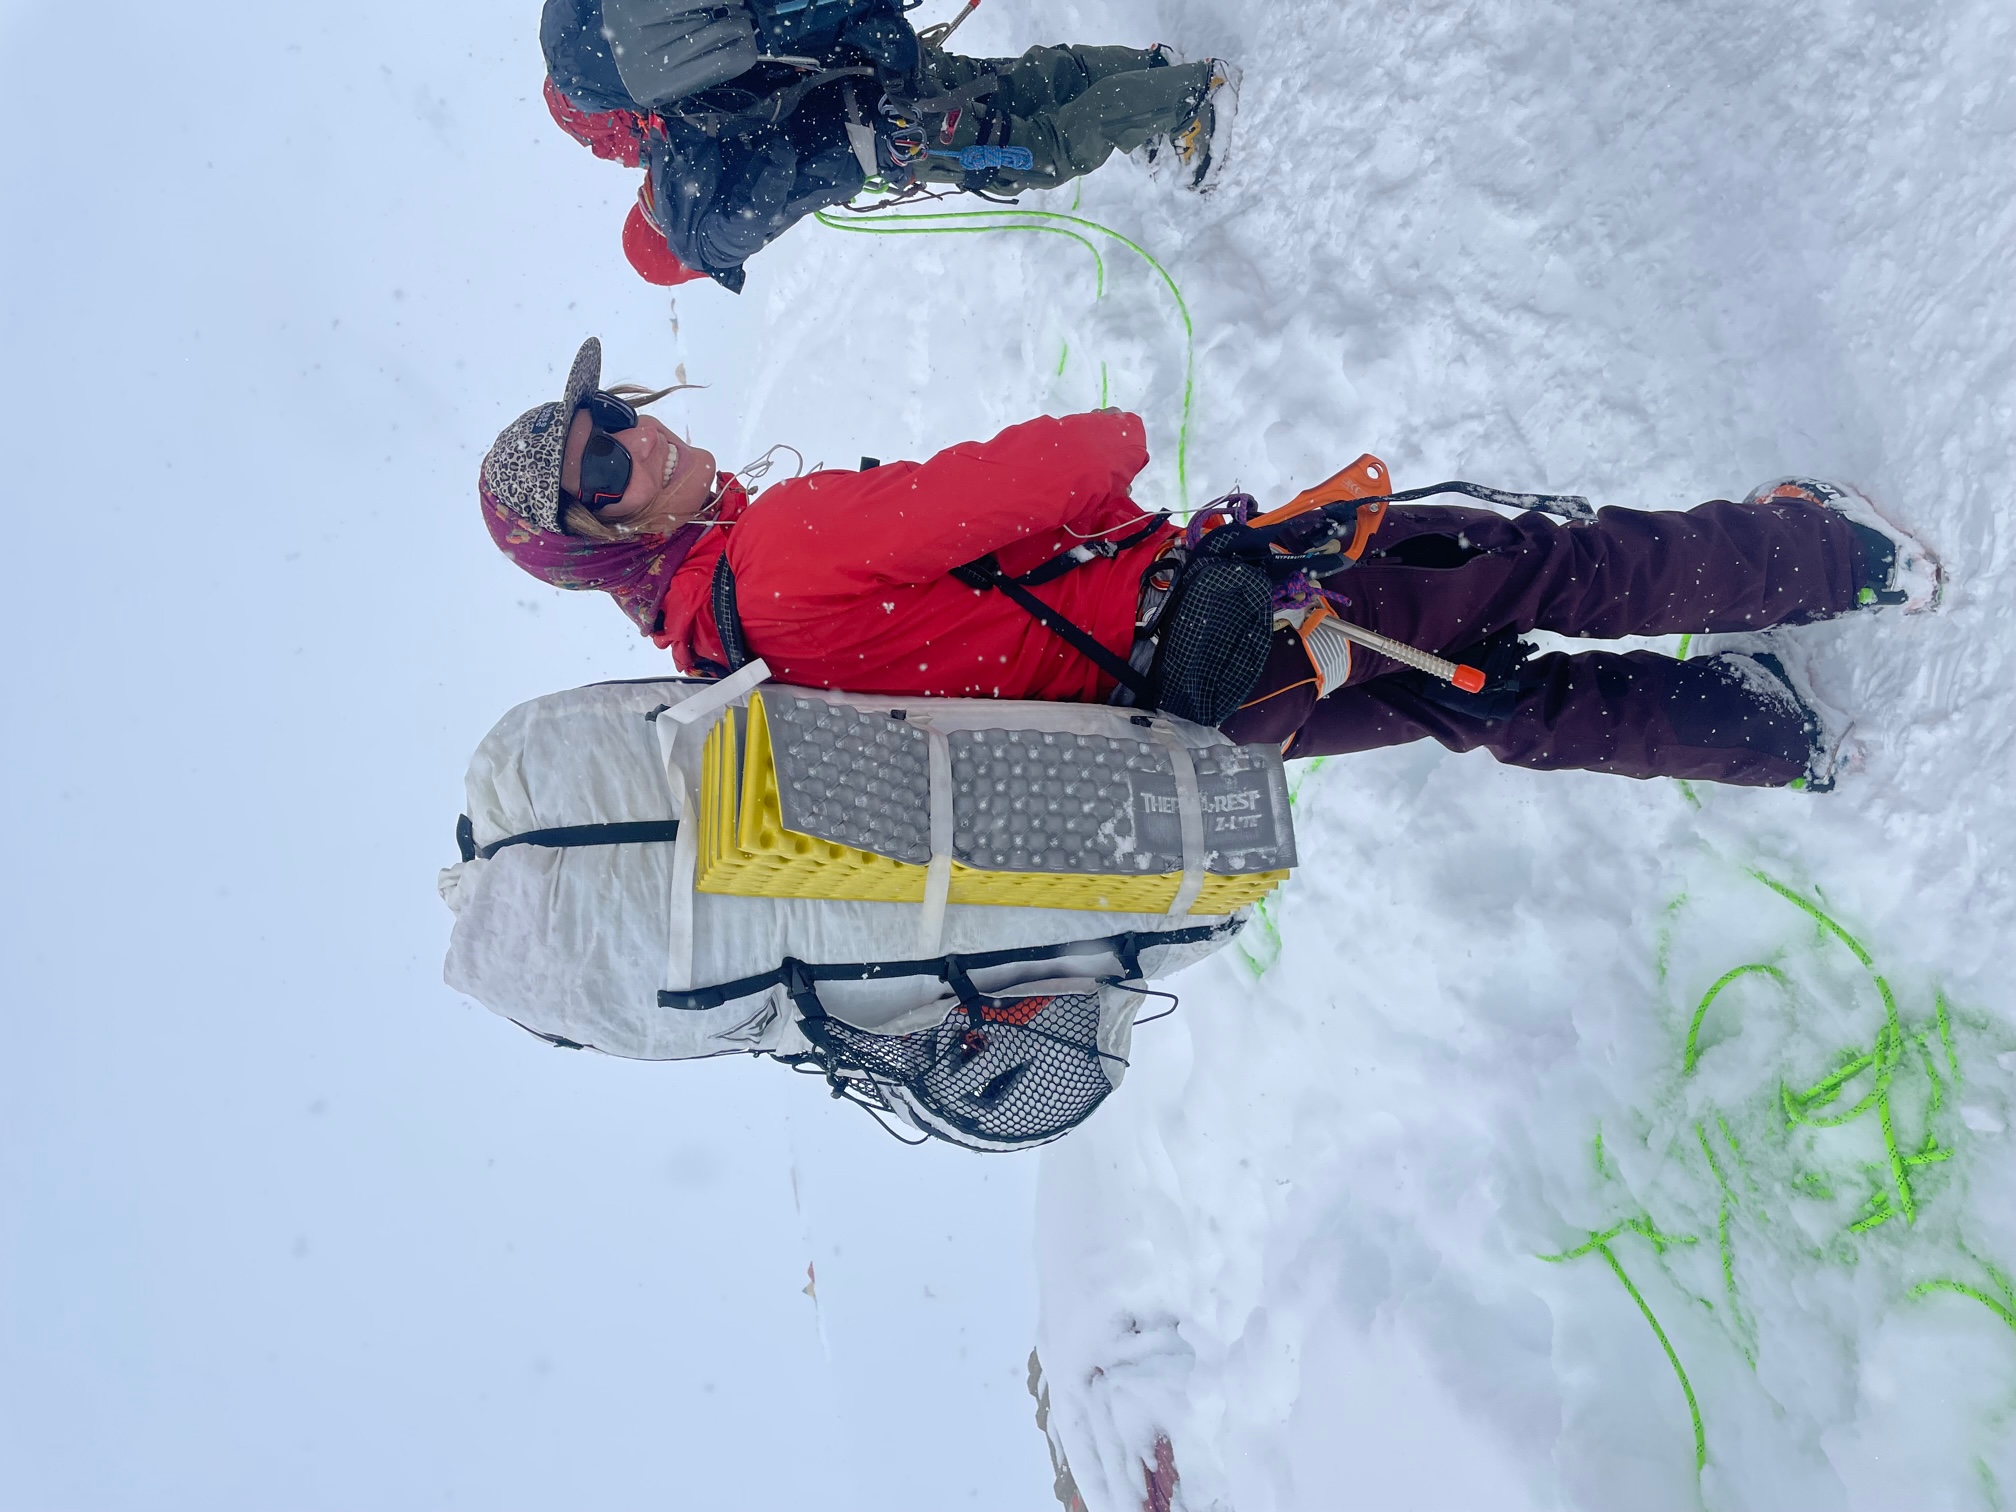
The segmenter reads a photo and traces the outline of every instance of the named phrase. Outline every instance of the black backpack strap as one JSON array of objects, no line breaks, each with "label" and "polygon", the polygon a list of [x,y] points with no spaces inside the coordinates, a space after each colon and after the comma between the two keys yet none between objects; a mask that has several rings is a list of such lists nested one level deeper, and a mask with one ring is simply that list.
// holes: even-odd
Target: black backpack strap
[{"label": "black backpack strap", "polygon": [[680,120],[719,140],[740,137],[763,129],[782,127],[789,122],[808,93],[840,79],[874,78],[876,70],[866,65],[822,70],[739,108],[716,109],[707,104],[713,94],[709,90],[660,106],[657,113],[664,118]]},{"label": "black backpack strap", "polygon": [[950,983],[955,975],[1003,965],[1045,961],[1098,951],[1115,954],[1129,978],[1139,975],[1141,953],[1150,948],[1204,942],[1238,930],[1244,922],[1235,917],[1214,925],[1192,925],[1169,930],[1134,931],[1091,939],[914,960],[840,964],[813,964],[790,957],[769,972],[697,989],[661,989],[656,996],[660,1007],[685,1011],[705,1011],[781,984],[796,999],[809,997],[814,1004],[813,1016],[823,1015],[826,1010],[816,1004],[816,985],[823,981],[864,981],[898,977],[933,976]]},{"label": "black backpack strap", "polygon": [[737,607],[735,579],[725,550],[718,560],[711,583],[711,604],[729,672],[740,670],[750,659]]},{"label": "black backpack strap", "polygon": [[1139,697],[1146,700],[1151,689],[1147,678],[1081,627],[1036,597],[1022,582],[1003,573],[992,554],[953,569],[951,576],[980,590],[997,589],[1043,625]]},{"label": "black backpack strap", "polygon": [[658,1006],[685,1011],[709,1011],[731,1001],[788,983],[786,968],[781,966],[771,971],[700,988],[682,990],[662,989],[657,993]]},{"label": "black backpack strap", "polygon": [[458,838],[466,859],[489,859],[502,849],[517,845],[564,848],[675,841],[679,830],[678,820],[628,821],[542,828],[510,836],[479,848],[473,847],[473,836],[465,839],[467,816],[463,816],[458,826]]},{"label": "black backpack strap", "polygon": [[1028,572],[1019,575],[1015,581],[1028,586],[1041,585],[1094,560],[1110,559],[1146,541],[1167,522],[1169,515],[1165,510],[1149,517],[1141,527],[1116,540],[1094,539],[1073,547]]}]

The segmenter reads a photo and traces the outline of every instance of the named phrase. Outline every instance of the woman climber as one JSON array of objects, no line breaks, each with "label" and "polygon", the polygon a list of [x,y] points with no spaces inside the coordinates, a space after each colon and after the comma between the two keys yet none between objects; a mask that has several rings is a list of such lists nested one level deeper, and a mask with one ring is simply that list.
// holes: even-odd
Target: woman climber
[{"label": "woman climber", "polygon": [[1216,60],[1183,65],[1167,47],[1034,47],[1018,58],[972,59],[945,51],[950,25],[913,32],[898,0],[739,0],[701,5],[692,0],[546,0],[541,27],[547,105],[557,124],[598,156],[647,172],[622,234],[627,258],[647,281],[670,285],[705,276],[739,292],[744,262],[806,214],[849,201],[869,182],[901,198],[932,184],[995,195],[1053,187],[1091,171],[1113,153],[1139,151],[1195,189],[1210,187],[1230,113],[1232,69]]},{"label": "woman climber", "polygon": [[[1239,744],[1277,744],[1291,757],[1334,755],[1431,738],[1456,752],[1481,748],[1512,765],[1826,790],[1833,782],[1841,726],[1763,632],[1877,607],[1930,608],[1940,586],[1934,558],[1850,488],[1797,478],[1679,512],[1606,508],[1560,523],[1531,508],[1547,498],[1456,488],[1523,507],[1516,515],[1396,499],[1376,460],[1360,459],[1331,498],[1255,516],[1240,504],[1202,511],[1186,530],[1136,506],[1127,489],[1148,460],[1140,419],[1117,410],[1031,420],[926,460],[811,473],[751,494],[709,456],[634,407],[658,395],[600,388],[600,343],[589,339],[577,355],[561,398],[514,420],[482,461],[479,484],[485,522],[498,546],[525,570],[559,588],[604,590],[683,670],[717,676],[759,656],[778,682],[861,693],[1148,704],[1219,726]],[[1518,637],[1532,631],[1598,639],[1688,633],[1742,638],[1686,660],[1646,651],[1535,655]],[[1327,619],[1349,649],[1311,632]]]}]

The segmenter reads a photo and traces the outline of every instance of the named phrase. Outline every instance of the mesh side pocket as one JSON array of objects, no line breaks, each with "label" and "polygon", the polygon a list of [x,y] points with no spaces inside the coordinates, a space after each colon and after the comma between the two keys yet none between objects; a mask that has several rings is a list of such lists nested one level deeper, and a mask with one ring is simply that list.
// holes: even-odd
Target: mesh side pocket
[{"label": "mesh side pocket", "polygon": [[1263,673],[1272,638],[1272,588],[1266,572],[1256,564],[1223,557],[1196,556],[1183,568],[1157,630],[1157,655],[1151,671],[1151,696],[1160,710],[1204,726],[1216,727],[1236,712]]},{"label": "mesh side pocket", "polygon": [[812,1057],[836,1086],[900,1116],[927,1134],[979,1151],[1023,1148],[1056,1139],[1084,1121],[1110,1093],[1125,1063],[1100,1050],[1101,995],[1094,985],[1089,990],[1023,997],[978,996],[973,1008],[957,1007],[934,1027],[901,1035],[876,1034],[830,1017],[807,1017],[801,1027],[814,1048]]}]

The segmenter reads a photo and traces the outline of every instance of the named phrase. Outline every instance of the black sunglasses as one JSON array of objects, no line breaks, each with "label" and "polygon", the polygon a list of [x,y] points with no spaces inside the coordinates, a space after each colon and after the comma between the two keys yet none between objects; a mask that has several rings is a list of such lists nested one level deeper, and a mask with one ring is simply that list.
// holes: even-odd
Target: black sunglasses
[{"label": "black sunglasses", "polygon": [[588,411],[592,428],[581,458],[578,501],[593,512],[621,499],[632,477],[632,455],[611,433],[635,428],[639,420],[636,408],[602,391],[594,391],[583,400],[580,409]]}]

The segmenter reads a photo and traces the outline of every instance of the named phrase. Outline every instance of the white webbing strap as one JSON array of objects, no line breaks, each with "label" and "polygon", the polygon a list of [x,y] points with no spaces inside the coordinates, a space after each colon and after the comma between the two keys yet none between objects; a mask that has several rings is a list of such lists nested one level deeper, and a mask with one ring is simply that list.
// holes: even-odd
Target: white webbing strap
[{"label": "white webbing strap", "polygon": [[682,821],[673,847],[672,870],[667,901],[668,913],[666,986],[682,990],[690,985],[693,968],[693,901],[699,825],[691,822],[698,815],[680,758],[681,737],[692,738],[689,728],[674,724],[662,713],[653,721],[672,811]]},{"label": "white webbing strap", "polygon": [[1206,856],[1200,786],[1191,753],[1171,729],[1158,724],[1156,733],[1170,754],[1174,771],[1183,861],[1181,882],[1166,912],[1171,915],[1187,915],[1200,894],[1206,878],[1205,864]]},{"label": "white webbing strap", "polygon": [[[767,664],[759,658],[681,703],[661,711],[654,723],[675,812],[683,821],[696,817],[698,812],[680,760],[682,742],[695,740],[717,713],[770,677]],[[675,844],[669,898],[667,985],[675,990],[690,987],[693,968],[693,920],[699,824],[683,823]]]},{"label": "white webbing strap", "polygon": [[[693,932],[699,824],[683,822],[673,850],[673,863],[668,898],[668,953],[666,981],[668,987],[683,989],[693,986]],[[668,757],[667,774],[677,812],[684,818],[695,815],[684,773]]]},{"label": "white webbing strap", "polygon": [[946,899],[952,895],[952,744],[943,731],[924,725],[923,740],[931,777],[931,864],[923,872],[923,913],[917,917],[917,952],[923,956],[935,956],[946,940]]},{"label": "white webbing strap", "polygon": [[927,742],[930,861],[927,868],[919,931],[919,952],[924,957],[936,956],[942,948],[944,919],[949,893],[954,832],[952,771],[948,738],[943,731],[922,725]]},{"label": "white webbing strap", "polygon": [[664,711],[657,717],[682,725],[692,724],[715,713],[768,679],[771,673],[762,658],[758,658],[710,685],[703,691]]}]

